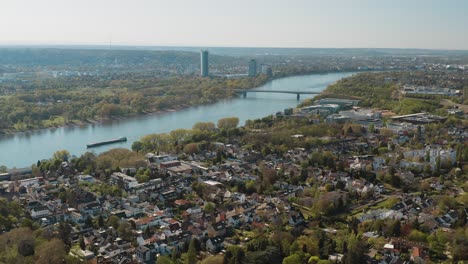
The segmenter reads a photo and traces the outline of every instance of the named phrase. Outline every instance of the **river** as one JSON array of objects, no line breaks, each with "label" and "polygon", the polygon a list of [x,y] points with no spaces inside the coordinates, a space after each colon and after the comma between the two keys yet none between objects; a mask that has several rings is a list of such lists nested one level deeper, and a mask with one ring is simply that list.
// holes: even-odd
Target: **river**
[{"label": "river", "polygon": [[[159,114],[152,114],[124,119],[107,121],[96,124],[46,129],[24,133],[20,133],[0,137],[0,164],[11,168],[15,167],[20,168],[29,166],[41,159],[50,158],[55,151],[65,149],[73,155],[78,156],[87,151],[98,153],[114,148],[121,147],[130,148],[134,141],[147,134],[168,132],[178,128],[191,128],[195,123],[211,121],[216,123],[219,118],[237,116],[240,120],[240,125],[244,124],[246,120],[260,118],[288,108],[297,106],[298,102],[295,94],[265,93],[248,93],[246,98],[238,97],[218,102],[213,104],[187,108],[179,111]],[[342,78],[352,75],[354,73],[330,73],[288,77],[274,80],[254,89],[257,90],[281,90],[321,92],[330,84]],[[125,135],[129,140],[126,142],[108,145],[87,149],[85,144],[117,138]],[[301,100],[315,96],[313,95],[301,95]]]}]

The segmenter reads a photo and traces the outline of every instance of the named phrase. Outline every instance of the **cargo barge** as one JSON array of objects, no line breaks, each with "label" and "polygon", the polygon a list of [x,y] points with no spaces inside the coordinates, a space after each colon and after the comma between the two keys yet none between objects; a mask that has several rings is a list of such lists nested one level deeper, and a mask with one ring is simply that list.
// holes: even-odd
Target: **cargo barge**
[{"label": "cargo barge", "polygon": [[125,137],[121,137],[119,138],[106,141],[98,142],[85,145],[89,148],[105,145],[110,144],[121,142],[126,142],[127,140],[127,138]]}]

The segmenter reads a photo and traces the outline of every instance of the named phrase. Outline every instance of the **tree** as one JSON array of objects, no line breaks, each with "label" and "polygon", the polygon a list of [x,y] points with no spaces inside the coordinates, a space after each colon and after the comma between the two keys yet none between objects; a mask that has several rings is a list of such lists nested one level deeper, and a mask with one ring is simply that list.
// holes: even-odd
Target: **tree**
[{"label": "tree", "polygon": [[85,220],[85,226],[89,228],[93,227],[93,219],[89,214]]},{"label": "tree", "polygon": [[245,256],[245,252],[244,251],[241,247],[237,246],[233,245],[235,246],[229,246],[226,251],[224,258],[224,263],[227,264],[240,264],[242,263]]},{"label": "tree", "polygon": [[177,250],[172,250],[171,254],[171,258],[172,262],[177,262],[178,260],[179,258],[180,260],[180,255]]},{"label": "tree", "polygon": [[351,232],[357,233],[358,231],[359,220],[357,218],[353,217],[352,216],[351,220],[348,225],[348,231]]},{"label": "tree", "polygon": [[60,222],[58,228],[60,240],[61,239],[65,245],[70,246],[71,244],[71,232],[72,230],[70,224],[69,224],[66,222]]},{"label": "tree", "polygon": [[261,171],[262,173],[263,184],[267,187],[273,184],[277,181],[277,172],[275,169],[267,167],[268,166],[263,166]]},{"label": "tree", "polygon": [[172,140],[169,134],[165,133],[161,133],[163,134],[151,134],[144,136],[140,140],[145,147],[145,150],[150,151],[167,151],[172,149],[173,145],[174,144],[171,144]]},{"label": "tree", "polygon": [[128,167],[141,167],[147,165],[142,154],[123,148],[116,148],[102,153],[98,156],[96,160],[96,164],[97,168],[105,170],[106,169],[114,169]]},{"label": "tree", "polygon": [[427,242],[427,235],[424,233],[417,230],[412,230],[408,236],[408,239],[413,241],[426,242]]},{"label": "tree", "polygon": [[144,183],[149,181],[150,177],[147,175],[143,174],[139,174],[134,177],[137,179],[138,183]]},{"label": "tree", "polygon": [[388,236],[386,237],[396,236],[396,237],[400,236],[401,228],[401,224],[399,220],[393,220],[395,221],[391,222],[387,229],[386,235]]},{"label": "tree", "polygon": [[412,228],[415,230],[419,231],[420,229],[420,224],[417,218],[413,221],[412,226]]},{"label": "tree", "polygon": [[196,243],[195,239],[191,239],[187,253],[186,264],[196,264],[197,260],[197,256]]},{"label": "tree", "polygon": [[151,233],[150,226],[147,226],[144,231],[144,233],[146,237],[150,237],[151,235]]},{"label": "tree", "polygon": [[466,250],[468,247],[468,240],[466,239],[468,230],[465,226],[465,228],[461,228],[457,229],[453,238],[452,244],[453,250],[452,249],[453,258],[454,262],[458,261],[458,263],[459,263],[464,260],[466,261],[468,258],[468,250]]},{"label": "tree", "polygon": [[233,129],[237,127],[239,123],[239,118],[235,117],[229,117],[227,118],[223,118],[218,120],[217,127],[222,130],[228,130]]},{"label": "tree", "polygon": [[365,255],[367,252],[367,247],[366,243],[361,240],[353,233],[349,236],[347,246],[347,253],[345,254],[344,261],[345,264],[364,263],[365,263]]},{"label": "tree", "polygon": [[192,128],[193,130],[208,131],[208,132],[216,130],[215,129],[215,124],[211,122],[196,122],[198,123],[194,124]]},{"label": "tree", "polygon": [[183,129],[175,129],[177,130],[172,130],[170,133],[171,138],[174,144],[179,144],[187,140],[191,137],[193,133],[191,130]]},{"label": "tree", "polygon": [[82,235],[80,235],[79,238],[79,244],[81,249],[84,250],[85,250],[86,246],[84,239]]},{"label": "tree", "polygon": [[[460,209],[456,212],[458,212],[458,216],[456,221],[454,225],[454,227],[464,227],[466,225],[467,221],[467,217],[466,210],[462,209]],[[467,196],[467,194],[463,194],[466,196]]]},{"label": "tree", "polygon": [[85,153],[81,155],[78,159],[75,160],[74,164],[77,170],[80,171],[86,171],[86,173],[90,173],[94,171],[96,168],[96,156],[94,153],[90,152],[85,152]]},{"label": "tree", "polygon": [[57,151],[53,154],[53,158],[57,160],[66,161],[68,161],[69,157],[70,157],[70,153],[66,150],[60,150],[58,151]]},{"label": "tree", "polygon": [[204,260],[199,263],[201,264],[225,264],[224,259],[222,255],[216,255],[214,256],[210,256],[204,259]]},{"label": "tree", "polygon": [[144,144],[140,141],[134,141],[132,144],[131,149],[136,152],[142,152],[140,151],[144,150]]},{"label": "tree", "polygon": [[295,254],[289,256],[285,258],[284,258],[282,263],[285,264],[293,264],[302,263],[302,259],[301,256],[296,253],[293,253]]},{"label": "tree", "polygon": [[20,241],[18,245],[18,253],[22,255],[23,256],[30,256],[34,255],[34,249],[35,243],[33,239],[31,238],[27,238],[20,240]]},{"label": "tree", "polygon": [[250,264],[280,264],[282,259],[281,254],[281,253],[278,248],[272,246],[268,246],[263,250],[253,251],[249,251],[246,253],[245,260],[243,263]]},{"label": "tree", "polygon": [[104,220],[102,215],[99,215],[98,220],[98,226],[101,228],[105,227],[104,226]]},{"label": "tree", "polygon": [[319,253],[321,258],[326,258],[334,251],[334,247],[331,239],[327,236],[325,232],[321,230],[320,229],[317,235],[319,240]]},{"label": "tree", "polygon": [[131,241],[133,236],[132,227],[132,226],[129,222],[125,221],[124,221],[120,223],[117,229],[117,230],[119,234],[124,240]]},{"label": "tree", "polygon": [[113,215],[111,216],[110,217],[108,221],[110,225],[111,226],[115,229],[119,228],[120,218],[115,215]]},{"label": "tree", "polygon": [[391,175],[391,185],[398,188],[401,186],[401,178],[399,176],[395,175]]},{"label": "tree", "polygon": [[271,236],[270,239],[273,244],[277,247],[281,249],[282,253],[283,256],[287,256],[291,254],[289,254],[289,249],[294,239],[293,235],[290,234],[290,232],[280,231],[274,231]]},{"label": "tree", "polygon": [[191,185],[192,190],[200,197],[203,197],[203,192],[205,188],[205,185],[203,183],[196,181],[194,181]]},{"label": "tree", "polygon": [[21,227],[28,227],[32,230],[37,230],[35,229],[39,228],[39,226],[35,221],[34,223],[31,219],[25,218],[24,218],[21,223]]},{"label": "tree", "polygon": [[[302,248],[302,252],[306,253],[310,253],[312,255],[317,255],[319,254],[318,241],[315,239],[314,238],[303,235],[301,236],[300,236],[296,239],[298,246],[301,251]],[[291,250],[291,253],[295,252]]]},{"label": "tree", "polygon": [[197,143],[190,143],[186,145],[185,144],[183,151],[185,153],[190,154],[194,154],[198,152],[199,150],[199,144]]},{"label": "tree", "polygon": [[385,137],[391,137],[393,135],[393,131],[387,128],[384,128],[380,129],[380,134]]},{"label": "tree", "polygon": [[205,213],[209,214],[213,213],[215,209],[215,205],[213,203],[209,202],[207,202],[204,207],[204,209]]},{"label": "tree", "polygon": [[440,173],[441,165],[441,159],[439,154],[436,159],[436,173]]},{"label": "tree", "polygon": [[170,257],[169,256],[165,256],[161,255],[162,256],[158,256],[157,259],[156,264],[171,264],[174,262],[172,262]]},{"label": "tree", "polygon": [[63,263],[66,256],[65,246],[63,242],[61,240],[57,239],[51,239],[53,240],[44,242],[38,247],[37,252],[35,255],[36,259],[35,263],[40,264],[59,263]]}]

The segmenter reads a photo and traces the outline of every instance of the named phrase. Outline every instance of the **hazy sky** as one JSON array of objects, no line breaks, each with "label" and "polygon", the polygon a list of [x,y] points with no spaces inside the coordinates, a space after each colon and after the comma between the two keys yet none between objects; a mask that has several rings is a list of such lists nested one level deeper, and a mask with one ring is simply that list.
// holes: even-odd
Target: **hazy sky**
[{"label": "hazy sky", "polygon": [[111,39],[113,44],[130,45],[224,46],[273,47],[365,47],[455,49],[468,49],[468,1],[463,0],[285,0],[0,0],[0,44],[80,44],[107,45]]}]

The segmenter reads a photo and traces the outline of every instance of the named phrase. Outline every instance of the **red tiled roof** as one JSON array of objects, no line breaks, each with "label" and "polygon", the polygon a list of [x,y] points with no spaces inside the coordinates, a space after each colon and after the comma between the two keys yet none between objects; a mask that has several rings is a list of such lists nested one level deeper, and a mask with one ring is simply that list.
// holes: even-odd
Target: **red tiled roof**
[{"label": "red tiled roof", "polygon": [[136,224],[143,225],[147,224],[154,220],[154,218],[152,217],[144,217],[146,218],[142,218],[135,221]]},{"label": "red tiled roof", "polygon": [[412,256],[415,257],[420,257],[421,255],[420,248],[418,247],[413,247],[412,250]]},{"label": "red tiled roof", "polygon": [[185,205],[190,203],[191,202],[186,200],[180,199],[176,200],[175,199],[174,204],[181,206],[179,205]]}]

